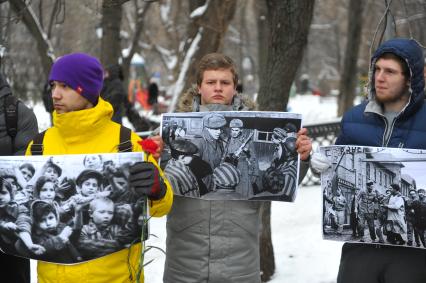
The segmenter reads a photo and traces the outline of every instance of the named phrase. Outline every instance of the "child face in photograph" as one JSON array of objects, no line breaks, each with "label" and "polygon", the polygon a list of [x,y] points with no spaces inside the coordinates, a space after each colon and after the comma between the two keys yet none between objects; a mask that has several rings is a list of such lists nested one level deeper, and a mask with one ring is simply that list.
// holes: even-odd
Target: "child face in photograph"
[{"label": "child face in photograph", "polygon": [[53,232],[55,231],[58,224],[58,221],[56,216],[53,212],[49,212],[41,217],[41,219],[39,223],[37,223],[39,229],[46,232]]},{"label": "child face in photograph", "polygon": [[96,170],[96,169],[101,167],[102,163],[101,157],[98,155],[89,155],[85,157],[84,162],[84,166],[87,168]]},{"label": "child face in photograph", "polygon": [[33,185],[28,185],[26,186],[25,186],[24,190],[26,194],[26,195],[32,197],[33,195],[34,189]]},{"label": "child face in photograph", "polygon": [[119,192],[125,192],[126,189],[128,184],[127,180],[123,177],[115,177],[115,176],[112,178],[116,188]]},{"label": "child face in photograph", "polygon": [[27,181],[28,181],[33,177],[33,173],[27,168],[26,167],[22,167],[20,170],[22,174],[24,179]]},{"label": "child face in photograph", "polygon": [[6,206],[11,200],[12,199],[10,193],[7,189],[4,184],[2,185],[0,192],[0,208],[2,208]]},{"label": "child face in photograph", "polygon": [[56,194],[55,189],[55,185],[53,182],[49,181],[50,182],[46,182],[41,188],[39,194],[39,198],[42,200],[46,200],[53,201],[55,197]]},{"label": "child face in photograph", "polygon": [[48,167],[45,172],[44,175],[45,176],[50,179],[55,180],[57,180],[59,176],[58,172],[52,167]]},{"label": "child face in photograph", "polygon": [[99,187],[97,179],[93,178],[90,178],[81,183],[81,193],[83,196],[87,196],[92,195],[98,192],[98,189]]},{"label": "child face in photograph", "polygon": [[110,223],[113,217],[114,213],[114,205],[111,203],[98,202],[92,214],[92,220],[94,224],[98,227],[102,228],[106,228]]},{"label": "child face in photograph", "polygon": [[8,182],[9,182],[12,187],[12,191],[15,192],[18,190],[17,184],[14,178],[10,177],[5,177],[4,180]]}]

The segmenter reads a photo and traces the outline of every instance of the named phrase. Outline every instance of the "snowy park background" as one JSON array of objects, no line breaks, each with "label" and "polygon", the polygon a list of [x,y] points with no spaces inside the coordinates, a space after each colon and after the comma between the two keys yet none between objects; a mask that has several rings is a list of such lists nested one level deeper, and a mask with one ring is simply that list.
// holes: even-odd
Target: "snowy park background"
[{"label": "snowy park background", "polygon": [[[339,264],[342,243],[322,240],[321,216],[322,214],[321,191],[319,186],[310,186],[308,187],[299,187],[295,203],[272,202],[271,222],[272,236],[276,265],[276,271],[270,283],[330,283],[335,282]],[[301,113],[304,125],[335,120],[337,108],[336,97],[322,97],[310,95],[297,95],[290,99],[289,106],[290,112]],[[152,249],[146,255],[146,261],[155,260],[145,267],[145,282],[154,283],[161,283],[162,279],[165,256],[162,252]],[[147,245],[155,246],[165,250],[166,230],[166,217],[161,218],[151,218],[150,223],[151,234],[157,235],[148,240]],[[38,119],[40,130],[46,129],[49,125],[49,118],[42,105],[35,104],[33,108]],[[35,262],[32,261],[32,282],[36,282]]]}]

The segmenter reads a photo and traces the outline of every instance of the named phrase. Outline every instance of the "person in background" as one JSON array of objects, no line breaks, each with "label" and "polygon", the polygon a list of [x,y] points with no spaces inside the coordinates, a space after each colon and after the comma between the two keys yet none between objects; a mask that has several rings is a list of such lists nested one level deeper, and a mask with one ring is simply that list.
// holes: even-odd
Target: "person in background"
[{"label": "person in background", "polygon": [[[10,99],[14,94],[12,94],[11,88],[1,73],[0,76],[0,156],[15,155],[23,155],[28,144],[31,140],[38,132],[38,126],[36,117],[31,109],[27,107],[27,106],[19,100],[16,105],[17,122],[16,135],[15,137],[10,136],[7,130],[7,126],[6,116],[4,110],[6,99]],[[30,283],[30,263],[28,259],[7,255],[1,252],[0,253],[0,264],[3,270],[7,270],[9,278],[13,283]]]},{"label": "person in background", "polygon": [[124,116],[126,116],[135,129],[135,131],[146,131],[154,127],[153,123],[148,119],[146,117],[142,117],[134,107],[129,101],[125,90],[123,84],[124,78],[122,68],[119,64],[114,64],[107,67],[104,71],[104,82],[103,87],[101,93],[101,97],[112,105],[113,111],[112,121],[121,124]]},{"label": "person in background", "polygon": [[123,111],[131,106],[127,98],[127,94],[124,88],[123,83],[124,78],[121,66],[119,64],[115,64],[107,67],[104,72],[104,82],[103,87],[101,92],[101,96],[104,100],[109,102],[113,108],[113,112],[112,121],[120,124],[122,123]]},{"label": "person in background", "polygon": [[154,107],[155,109],[155,106],[158,102],[159,89],[157,83],[156,84],[155,80],[151,79],[149,84],[148,87],[148,104]]}]

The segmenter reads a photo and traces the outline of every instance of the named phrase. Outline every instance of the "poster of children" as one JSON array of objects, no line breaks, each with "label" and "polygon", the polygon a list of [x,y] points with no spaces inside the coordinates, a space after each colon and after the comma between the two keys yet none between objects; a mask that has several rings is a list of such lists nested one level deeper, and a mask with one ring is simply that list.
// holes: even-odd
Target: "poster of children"
[{"label": "poster of children", "polygon": [[294,201],[296,194],[298,175],[299,159],[295,146],[297,133],[301,126],[301,115],[294,113],[272,112],[230,112],[209,112],[175,113],[163,114],[161,128],[161,134],[166,146],[161,159],[161,164],[168,179],[172,185],[175,195],[212,200],[261,200]]},{"label": "poster of children", "polygon": [[330,168],[321,174],[321,180],[323,195],[323,231],[324,239],[348,242],[359,242],[369,244],[393,245],[420,248],[425,248],[426,224],[426,177],[424,170],[426,159],[426,150],[399,148],[386,148],[351,146],[328,146],[321,147],[321,151],[330,161]]},{"label": "poster of children", "polygon": [[120,250],[140,241],[143,229],[145,239],[148,234],[146,199],[137,197],[128,186],[129,167],[136,162],[143,161],[143,153],[100,154],[39,156],[0,156],[0,248],[5,253],[49,262],[71,264],[94,259]]}]

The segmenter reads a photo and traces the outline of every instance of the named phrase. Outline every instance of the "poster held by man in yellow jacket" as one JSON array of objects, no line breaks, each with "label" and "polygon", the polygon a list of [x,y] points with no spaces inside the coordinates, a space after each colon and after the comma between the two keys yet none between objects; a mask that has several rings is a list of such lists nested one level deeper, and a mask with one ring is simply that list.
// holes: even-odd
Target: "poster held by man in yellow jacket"
[{"label": "poster held by man in yellow jacket", "polygon": [[[98,59],[83,53],[73,53],[61,57],[53,64],[49,77],[49,82],[52,87],[52,99],[55,110],[53,114],[53,126],[43,133],[42,142],[36,139],[27,147],[27,155],[34,154],[52,155],[63,154],[112,153],[123,151],[130,151],[134,152],[143,151],[142,146],[138,143],[141,139],[132,131],[128,142],[121,142],[122,126],[111,121],[113,110],[111,105],[98,96],[102,88],[103,74],[103,69]],[[140,265],[141,244],[135,244],[128,248],[100,258],[80,264],[66,265],[38,262],[37,273],[39,283],[56,282],[67,283],[84,282],[88,283],[107,282],[136,282],[136,280],[143,282],[143,273],[137,278],[137,271]],[[163,178],[163,174],[152,154],[146,154],[145,161],[137,163],[130,168],[129,186],[137,194],[146,196],[149,200],[150,215],[154,217],[161,217],[169,212],[173,199],[173,193],[167,180]]]}]

